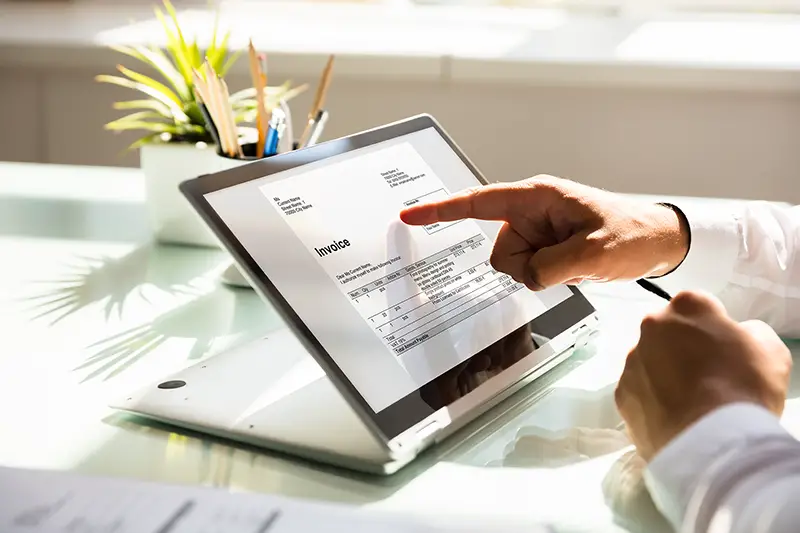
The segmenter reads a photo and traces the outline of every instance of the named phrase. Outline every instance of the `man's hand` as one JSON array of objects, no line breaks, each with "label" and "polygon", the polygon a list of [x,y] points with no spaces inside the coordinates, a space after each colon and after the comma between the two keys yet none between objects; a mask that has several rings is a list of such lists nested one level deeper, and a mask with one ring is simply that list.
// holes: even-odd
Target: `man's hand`
[{"label": "man's hand", "polygon": [[573,182],[548,176],[540,176],[515,183],[494,184],[466,191],[439,202],[410,207],[401,213],[401,219],[408,224],[419,225],[470,218],[505,222],[497,237],[491,258],[492,266],[533,290],[537,290],[562,283],[574,284],[584,280],[604,281],[636,278],[667,273],[682,261],[688,250],[688,228],[683,228],[679,217],[668,207],[639,202]]},{"label": "man's hand", "polygon": [[637,346],[630,352],[616,392],[616,402],[631,437],[642,457],[648,460],[682,431],[716,408],[735,402],[747,402],[761,405],[779,416],[783,412],[792,362],[789,350],[770,327],[759,321],[737,323],[728,316],[720,302],[701,293],[683,292],[675,296],[665,310],[645,318],[641,325],[641,335]]}]

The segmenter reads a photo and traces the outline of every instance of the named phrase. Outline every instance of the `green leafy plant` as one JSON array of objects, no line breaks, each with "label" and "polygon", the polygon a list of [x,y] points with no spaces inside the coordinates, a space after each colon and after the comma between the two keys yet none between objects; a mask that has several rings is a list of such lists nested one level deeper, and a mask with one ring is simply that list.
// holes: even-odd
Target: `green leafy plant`
[{"label": "green leafy plant", "polygon": [[[145,65],[156,70],[164,80],[160,81],[120,65],[116,68],[122,75],[101,75],[94,78],[99,82],[113,84],[138,91],[148,98],[114,103],[114,108],[133,112],[105,125],[106,129],[113,131],[137,130],[145,132],[144,136],[132,144],[130,148],[135,148],[147,143],[162,140],[191,143],[202,141],[209,143],[213,142],[197,102],[193,80],[193,70],[198,69],[207,60],[219,76],[224,76],[235,63],[242,51],[229,53],[230,31],[218,36],[218,15],[215,20],[208,48],[202,51],[196,39],[190,42],[186,38],[179,23],[177,14],[170,0],[163,0],[164,11],[158,6],[154,7],[155,14],[162,26],[166,37],[166,50],[153,46],[110,46],[114,50],[136,59]],[[254,121],[256,113],[255,89],[249,89],[231,95],[231,103],[237,123]],[[280,104],[280,100],[288,101],[304,90],[307,86],[293,87],[289,81],[281,85],[266,88],[266,106],[270,110]]]}]

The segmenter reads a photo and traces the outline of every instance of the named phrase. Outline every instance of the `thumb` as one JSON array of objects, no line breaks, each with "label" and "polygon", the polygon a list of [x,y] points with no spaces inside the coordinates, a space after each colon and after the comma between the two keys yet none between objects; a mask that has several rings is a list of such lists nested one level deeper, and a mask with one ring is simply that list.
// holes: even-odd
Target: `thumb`
[{"label": "thumb", "polygon": [[587,234],[583,233],[573,235],[565,241],[552,246],[542,248],[535,252],[528,261],[526,285],[533,290],[538,290],[577,279],[584,279],[596,274],[597,261],[602,250],[587,239]]}]

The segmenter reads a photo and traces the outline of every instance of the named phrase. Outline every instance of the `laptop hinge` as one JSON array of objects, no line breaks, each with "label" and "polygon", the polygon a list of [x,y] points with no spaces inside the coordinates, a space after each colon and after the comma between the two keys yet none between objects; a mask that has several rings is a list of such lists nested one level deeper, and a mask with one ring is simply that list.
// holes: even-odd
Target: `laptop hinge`
[{"label": "laptop hinge", "polygon": [[588,325],[584,324],[572,332],[574,340],[574,348],[579,349],[585,347],[589,342],[593,336],[597,333],[597,329],[593,328]]},{"label": "laptop hinge", "polygon": [[416,431],[415,436],[418,441],[422,441],[426,440],[440,430],[442,426],[438,420],[434,420]]},{"label": "laptop hinge", "polygon": [[577,349],[583,348],[587,345],[590,335],[589,336],[590,331],[588,326],[584,325],[572,332],[574,340],[574,348]]}]

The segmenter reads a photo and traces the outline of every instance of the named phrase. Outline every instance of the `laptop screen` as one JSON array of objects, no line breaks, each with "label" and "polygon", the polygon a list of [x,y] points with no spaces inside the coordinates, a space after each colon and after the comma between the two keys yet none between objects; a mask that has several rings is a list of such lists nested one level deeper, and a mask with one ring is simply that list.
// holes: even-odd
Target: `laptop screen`
[{"label": "laptop screen", "polygon": [[583,298],[576,290],[562,285],[536,294],[490,266],[489,259],[499,224],[467,220],[412,228],[399,220],[398,214],[406,206],[446,197],[452,193],[479,184],[476,176],[435,128],[430,127],[205,194],[208,203],[300,319],[376,418],[383,432],[391,438],[434,411],[459,399],[529,354],[592,311],[587,302],[576,315],[575,307],[560,305],[574,298]]}]

